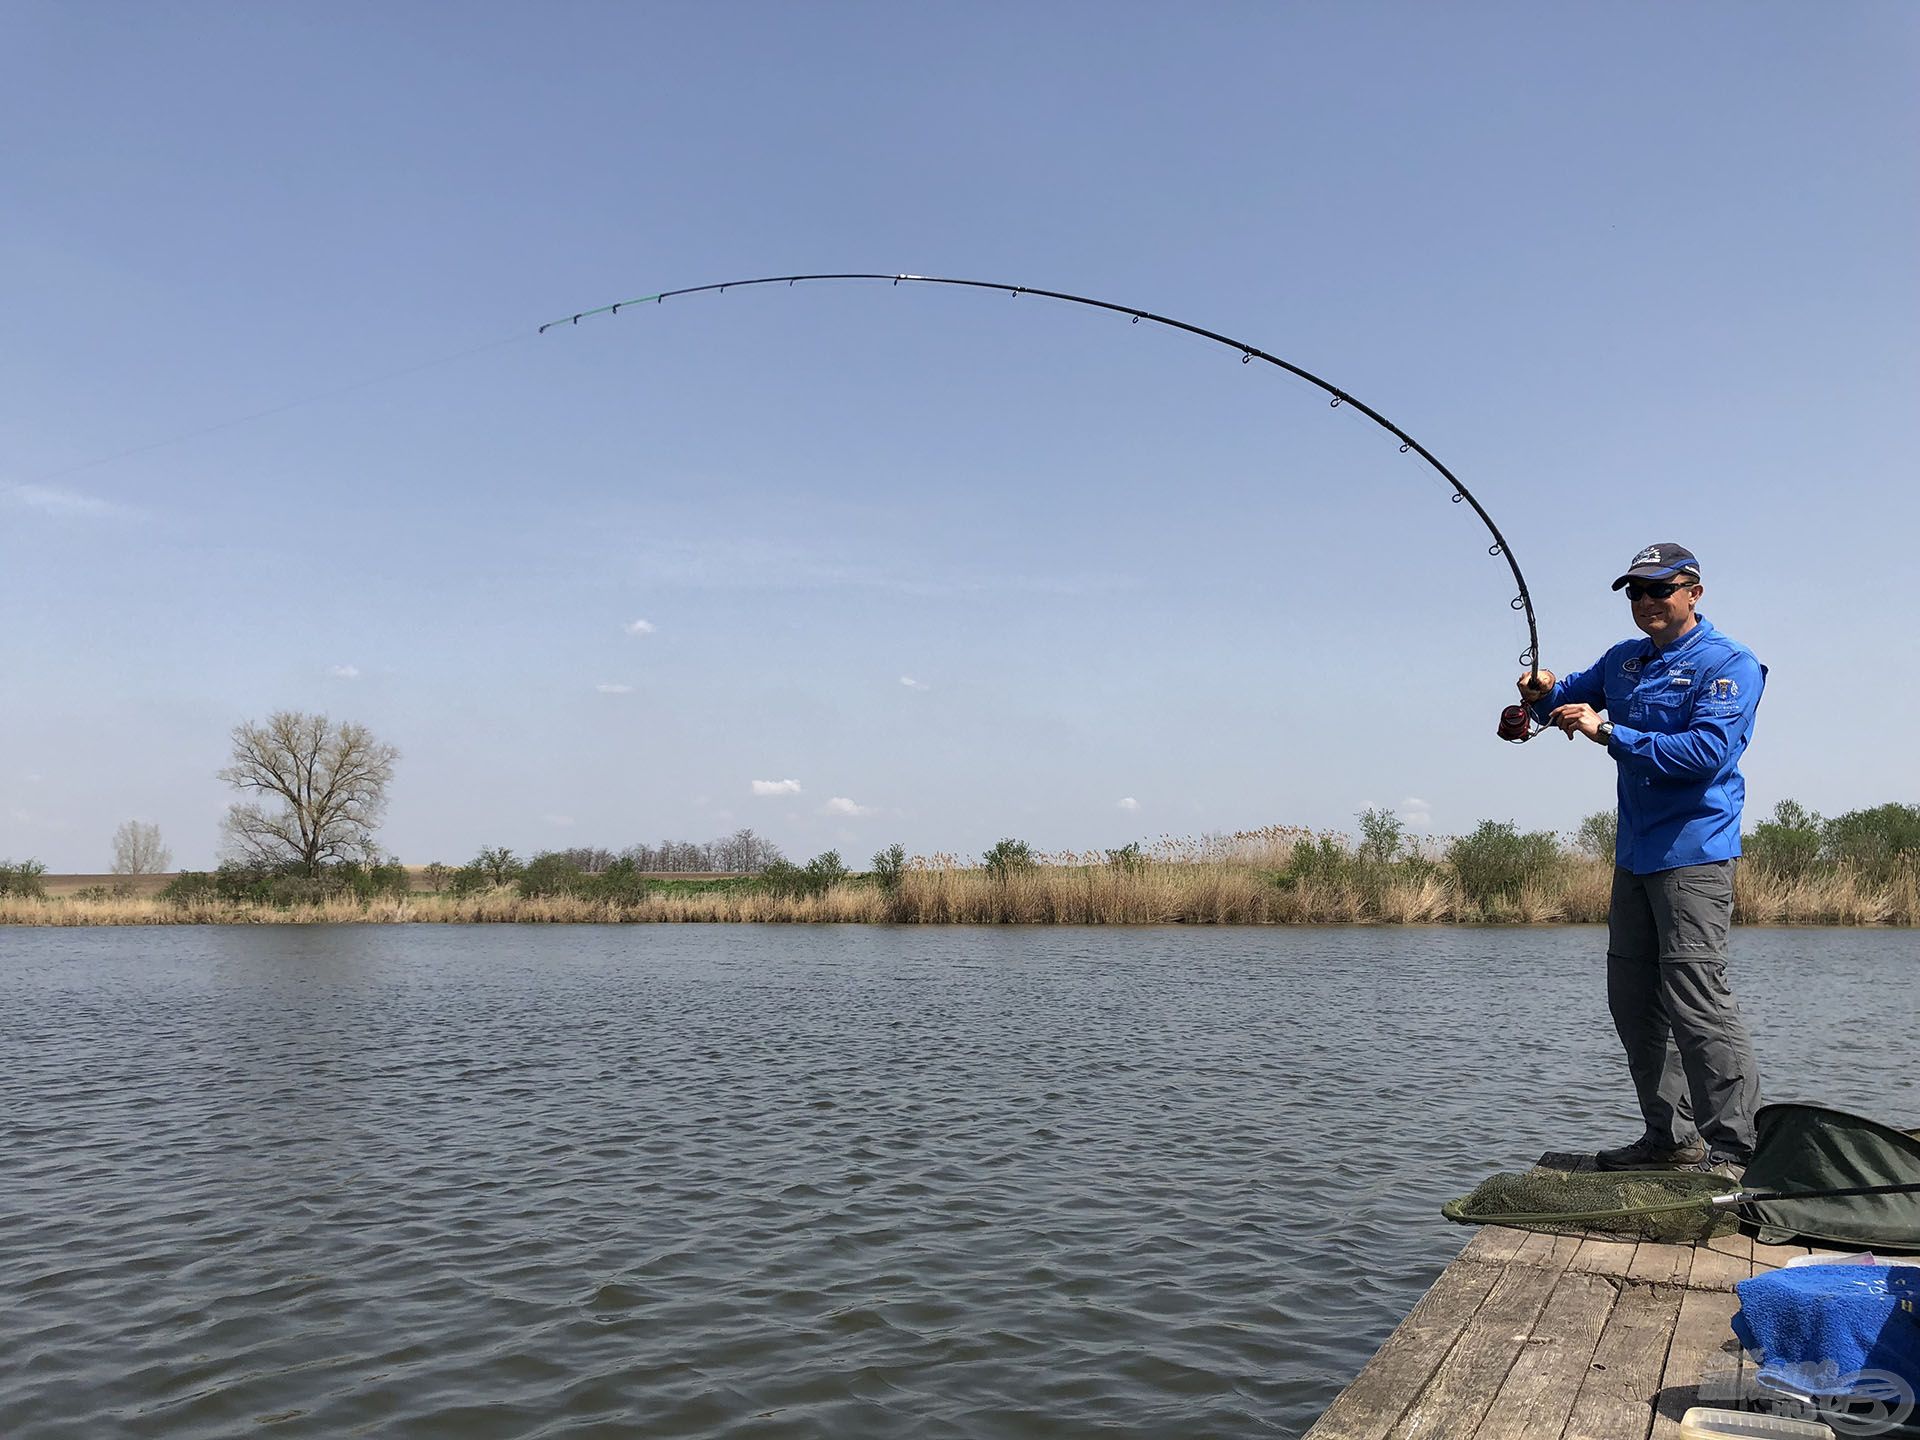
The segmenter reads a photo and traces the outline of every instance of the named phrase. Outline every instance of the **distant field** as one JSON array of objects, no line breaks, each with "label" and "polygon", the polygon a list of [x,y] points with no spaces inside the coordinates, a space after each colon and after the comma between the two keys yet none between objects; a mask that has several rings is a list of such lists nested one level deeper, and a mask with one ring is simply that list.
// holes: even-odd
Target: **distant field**
[{"label": "distant field", "polygon": [[[49,898],[69,897],[87,888],[101,887],[113,892],[119,886],[129,887],[129,894],[138,897],[155,897],[175,876],[177,871],[160,874],[134,877],[109,874],[45,874],[39,878]],[[650,877],[668,880],[710,880],[736,878],[734,872],[640,872]],[[426,866],[408,866],[414,892],[429,893],[431,888],[424,878]]]},{"label": "distant field", "polygon": [[40,877],[40,882],[49,898],[70,896],[81,890],[96,886],[111,890],[124,885],[132,895],[145,897],[156,896],[173,877],[172,873],[143,876],[128,876],[108,874],[45,874]]}]

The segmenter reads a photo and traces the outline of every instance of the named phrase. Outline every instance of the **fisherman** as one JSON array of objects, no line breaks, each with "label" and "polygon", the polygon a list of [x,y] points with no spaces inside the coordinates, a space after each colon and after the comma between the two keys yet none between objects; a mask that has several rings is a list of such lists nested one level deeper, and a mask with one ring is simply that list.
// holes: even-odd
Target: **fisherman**
[{"label": "fisherman", "polygon": [[1725,977],[1735,858],[1740,854],[1744,782],[1737,763],[1748,745],[1767,670],[1750,651],[1718,630],[1697,609],[1703,590],[1699,561],[1678,543],[1658,543],[1639,551],[1611,588],[1626,591],[1635,625],[1647,637],[1616,644],[1593,667],[1558,680],[1546,670],[1521,676],[1518,687],[1534,718],[1602,745],[1617,764],[1618,826],[1609,916],[1608,1002],[1637,1093],[1646,1133],[1628,1145],[1598,1152],[1595,1163],[1603,1170],[1698,1168],[1739,1180],[1752,1153],[1759,1086],[1751,1041]]}]

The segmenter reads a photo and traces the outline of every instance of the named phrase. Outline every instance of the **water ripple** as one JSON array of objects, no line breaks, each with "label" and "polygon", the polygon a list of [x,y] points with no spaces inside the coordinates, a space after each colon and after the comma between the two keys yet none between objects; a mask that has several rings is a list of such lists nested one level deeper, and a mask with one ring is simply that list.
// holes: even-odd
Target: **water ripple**
[{"label": "water ripple", "polygon": [[[1597,931],[1013,930],[249,927],[244,930],[0,931],[5,1067],[0,1076],[0,1435],[13,1436],[836,1437],[1290,1436],[1303,1432],[1464,1239],[1434,1212],[1488,1169],[1631,1134],[1631,1107],[1603,1005]],[[1901,1055],[1854,1017],[1920,1010],[1920,970],[1905,933],[1742,931],[1733,979],[1756,1029],[1769,1089],[1910,1120],[1920,1100]]]}]

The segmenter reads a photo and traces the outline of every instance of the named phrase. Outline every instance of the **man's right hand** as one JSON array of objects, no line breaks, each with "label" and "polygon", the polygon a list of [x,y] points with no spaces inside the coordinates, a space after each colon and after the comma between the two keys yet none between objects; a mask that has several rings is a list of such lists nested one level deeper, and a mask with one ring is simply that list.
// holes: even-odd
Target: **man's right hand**
[{"label": "man's right hand", "polygon": [[1529,704],[1544,698],[1550,693],[1556,682],[1556,677],[1552,672],[1543,668],[1535,672],[1529,672],[1519,677],[1518,688],[1523,700]]}]

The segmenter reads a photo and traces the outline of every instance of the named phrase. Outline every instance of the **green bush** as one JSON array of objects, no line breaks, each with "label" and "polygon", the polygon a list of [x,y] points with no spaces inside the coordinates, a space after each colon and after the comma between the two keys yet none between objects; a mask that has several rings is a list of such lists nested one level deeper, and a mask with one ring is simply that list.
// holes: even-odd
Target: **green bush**
[{"label": "green bush", "polygon": [[466,868],[479,871],[490,886],[501,886],[511,883],[518,877],[525,867],[507,847],[482,849]]},{"label": "green bush", "polygon": [[1581,853],[1594,859],[1611,863],[1615,860],[1617,848],[1618,814],[1614,809],[1591,813],[1583,819],[1573,838],[1574,847]]},{"label": "green bush", "polygon": [[805,874],[801,867],[783,857],[767,863],[760,875],[760,882],[769,893],[777,897],[788,897],[804,893],[805,883]]},{"label": "green bush", "polygon": [[18,863],[10,861],[0,862],[0,896],[9,896],[32,899],[45,899],[45,891],[40,877],[46,872],[44,864],[36,860],[29,859]]},{"label": "green bush", "polygon": [[828,851],[812,859],[803,867],[781,858],[769,863],[761,873],[759,882],[771,894],[782,897],[792,897],[824,894],[830,886],[845,880],[848,874],[837,851]]},{"label": "green bush", "polygon": [[1483,821],[1471,835],[1451,840],[1446,853],[1463,895],[1477,902],[1498,898],[1514,899],[1528,882],[1550,879],[1564,858],[1552,832],[1520,833],[1512,822]]},{"label": "green bush", "polygon": [[296,861],[280,867],[228,861],[212,872],[181,871],[161,890],[159,899],[181,904],[221,901],[229,903],[280,906],[314,902],[351,888],[329,871],[316,878],[303,875]]},{"label": "green bush", "polygon": [[181,904],[195,903],[219,898],[216,876],[205,872],[183,871],[173,877],[160,892],[159,899]]},{"label": "green bush", "polygon": [[213,877],[216,896],[221,900],[240,903],[273,903],[272,885],[277,878],[290,878],[298,866],[281,869],[263,865],[229,861],[218,866]]},{"label": "green bush", "polygon": [[383,863],[372,867],[369,876],[376,894],[383,894],[401,898],[409,897],[413,892],[412,875],[397,857],[388,857]]},{"label": "green bush", "polygon": [[1030,847],[1026,842],[1010,838],[1002,838],[984,854],[982,863],[989,874],[996,879],[1004,880],[1015,874],[1032,870],[1036,864]]},{"label": "green bush", "polygon": [[1823,849],[1828,858],[1847,865],[1866,878],[1876,881],[1887,881],[1905,864],[1920,860],[1920,806],[1890,802],[1874,808],[1852,811],[1827,821],[1822,831]]},{"label": "green bush", "polygon": [[1791,799],[1777,803],[1771,820],[1761,823],[1742,839],[1742,857],[1754,867],[1778,878],[1795,879],[1805,876],[1819,861],[1823,842],[1823,820]]},{"label": "green bush", "polygon": [[299,905],[318,905],[341,894],[352,893],[351,884],[338,876],[286,874],[271,877],[261,888],[260,899],[277,908],[289,908]]},{"label": "green bush", "polygon": [[455,873],[452,868],[441,862],[435,861],[423,868],[422,876],[430,892],[441,893],[448,889]]},{"label": "green bush", "polygon": [[658,882],[640,874],[632,857],[623,857],[612,861],[598,873],[590,877],[585,892],[595,898],[624,903],[637,902],[660,886]]},{"label": "green bush", "polygon": [[447,881],[446,889],[455,896],[466,896],[494,889],[494,882],[486,870],[475,864],[468,864],[452,872]]},{"label": "green bush", "polygon": [[563,895],[577,895],[586,893],[591,883],[589,878],[574,860],[561,853],[541,853],[519,870],[513,882],[518,893],[525,899]]},{"label": "green bush", "polygon": [[1105,851],[1106,864],[1111,868],[1128,873],[1136,873],[1144,869],[1147,862],[1142,844],[1138,840],[1123,846]]},{"label": "green bush", "polygon": [[1354,880],[1358,869],[1354,855],[1350,853],[1341,837],[1330,833],[1296,841],[1287,865],[1275,879],[1282,888],[1293,889],[1304,883],[1339,884]]},{"label": "green bush", "polygon": [[1373,808],[1360,813],[1358,817],[1362,837],[1356,851],[1356,857],[1362,864],[1372,866],[1388,866],[1400,857],[1405,837],[1404,822],[1393,812],[1384,808]]},{"label": "green bush", "polygon": [[899,890],[906,867],[906,853],[903,844],[895,843],[876,853],[872,861],[872,873],[883,892],[891,896]]},{"label": "green bush", "polygon": [[410,875],[397,859],[391,858],[369,867],[350,861],[328,866],[315,875],[306,875],[297,861],[274,865],[228,861],[212,873],[186,871],[175,876],[160,892],[160,899],[179,904],[203,903],[210,900],[281,908],[319,904],[346,896],[365,901],[386,895],[411,894]]}]

